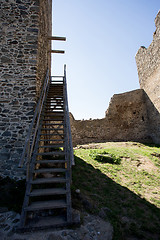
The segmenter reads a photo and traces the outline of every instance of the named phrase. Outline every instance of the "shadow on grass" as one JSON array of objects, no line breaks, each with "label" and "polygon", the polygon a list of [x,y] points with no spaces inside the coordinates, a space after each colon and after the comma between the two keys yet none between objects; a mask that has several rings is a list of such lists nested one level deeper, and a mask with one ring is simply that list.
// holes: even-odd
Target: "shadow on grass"
[{"label": "shadow on grass", "polygon": [[[98,214],[103,208],[107,209],[106,220],[108,219],[112,224],[114,228],[114,240],[132,239],[143,240],[156,240],[160,239],[160,209],[134,193],[125,187],[118,184],[104,174],[99,170],[95,169],[92,165],[88,164],[82,159],[75,156],[75,165],[73,168],[72,176],[73,176],[72,192],[73,206],[75,208],[84,209],[94,214]],[[80,188],[80,194],[76,194],[75,190]],[[90,203],[87,206],[86,202]]]},{"label": "shadow on grass", "polygon": [[160,148],[160,144],[150,143],[144,143],[142,144],[148,147],[153,147]]}]

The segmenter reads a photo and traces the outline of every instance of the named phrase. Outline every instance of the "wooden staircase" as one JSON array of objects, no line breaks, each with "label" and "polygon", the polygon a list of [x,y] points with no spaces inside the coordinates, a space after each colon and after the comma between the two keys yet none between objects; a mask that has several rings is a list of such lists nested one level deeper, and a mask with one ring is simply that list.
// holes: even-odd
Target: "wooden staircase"
[{"label": "wooden staircase", "polygon": [[27,160],[28,171],[27,176],[26,191],[21,215],[20,226],[21,229],[42,229],[50,227],[66,226],[72,224],[71,194],[70,186],[71,182],[71,167],[72,163],[71,156],[73,157],[73,152],[70,151],[72,146],[71,141],[71,135],[69,134],[70,126],[68,120],[69,116],[67,99],[66,78],[65,77],[52,77],[45,86],[44,94],[42,94],[43,102],[39,105],[44,105],[38,108],[41,109],[40,113],[35,118],[37,127],[34,127],[34,132],[36,128],[36,133],[32,137],[34,140],[34,144],[29,144],[32,151],[30,154],[30,161]]}]

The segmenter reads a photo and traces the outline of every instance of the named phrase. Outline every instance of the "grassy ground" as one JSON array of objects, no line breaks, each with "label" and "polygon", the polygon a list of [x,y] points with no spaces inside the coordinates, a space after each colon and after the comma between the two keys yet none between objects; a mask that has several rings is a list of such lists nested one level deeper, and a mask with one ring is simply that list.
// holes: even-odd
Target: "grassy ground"
[{"label": "grassy ground", "polygon": [[[160,146],[150,145],[146,145],[139,143],[126,142],[122,143],[106,143],[85,145],[77,147],[74,151],[76,164],[73,168],[72,199],[73,208],[87,211],[93,214],[99,215],[105,219],[110,221],[114,228],[114,240],[160,240],[160,155]],[[25,188],[25,181],[21,181],[17,182],[8,178],[4,179],[0,179],[0,207],[4,206],[11,210],[20,212],[23,201]],[[80,193],[75,190],[79,189]]]},{"label": "grassy ground", "polygon": [[[74,150],[76,164],[73,168],[73,181],[72,190],[73,206],[80,209],[84,208],[95,214],[101,213],[103,217],[110,220],[114,227],[114,240],[131,239],[137,239],[156,240],[160,239],[160,158],[160,146],[148,145],[137,143],[125,142],[127,143],[112,143],[92,144],[80,146]],[[76,189],[80,189],[80,194],[76,193]]]}]

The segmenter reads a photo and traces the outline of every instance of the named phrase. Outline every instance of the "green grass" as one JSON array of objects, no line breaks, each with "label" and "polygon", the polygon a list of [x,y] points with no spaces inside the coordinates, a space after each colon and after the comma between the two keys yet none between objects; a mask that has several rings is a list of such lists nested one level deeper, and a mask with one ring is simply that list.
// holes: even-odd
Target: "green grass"
[{"label": "green grass", "polygon": [[[156,146],[149,146],[137,143],[138,144],[132,143],[116,147],[116,143],[112,144],[101,145],[105,148],[99,149],[77,149],[74,151],[76,164],[73,169],[73,183],[72,187],[73,199],[73,205],[80,209],[87,209],[90,213],[98,214],[101,208],[107,207],[109,209],[106,218],[110,220],[114,227],[114,240],[125,239],[126,236],[136,237],[139,239],[157,239],[160,234],[160,171],[160,158],[156,157],[160,152],[160,148]],[[75,193],[75,189],[80,189],[81,193],[80,195]],[[127,219],[126,223],[123,219]]]}]

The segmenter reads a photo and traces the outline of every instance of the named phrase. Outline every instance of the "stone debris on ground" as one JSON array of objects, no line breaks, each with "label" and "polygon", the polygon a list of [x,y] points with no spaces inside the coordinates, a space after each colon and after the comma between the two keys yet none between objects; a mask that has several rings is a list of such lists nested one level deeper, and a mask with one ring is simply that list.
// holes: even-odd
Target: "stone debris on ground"
[{"label": "stone debris on ground", "polygon": [[59,229],[50,230],[52,229],[42,231],[23,233],[16,233],[12,230],[18,226],[20,218],[20,215],[12,211],[7,211],[4,207],[4,212],[1,208],[0,215],[0,240],[112,240],[113,234],[113,228],[110,223],[105,221],[101,218],[100,217],[91,215],[87,213],[84,213],[83,222],[81,226],[71,229],[65,229],[57,230]]}]

